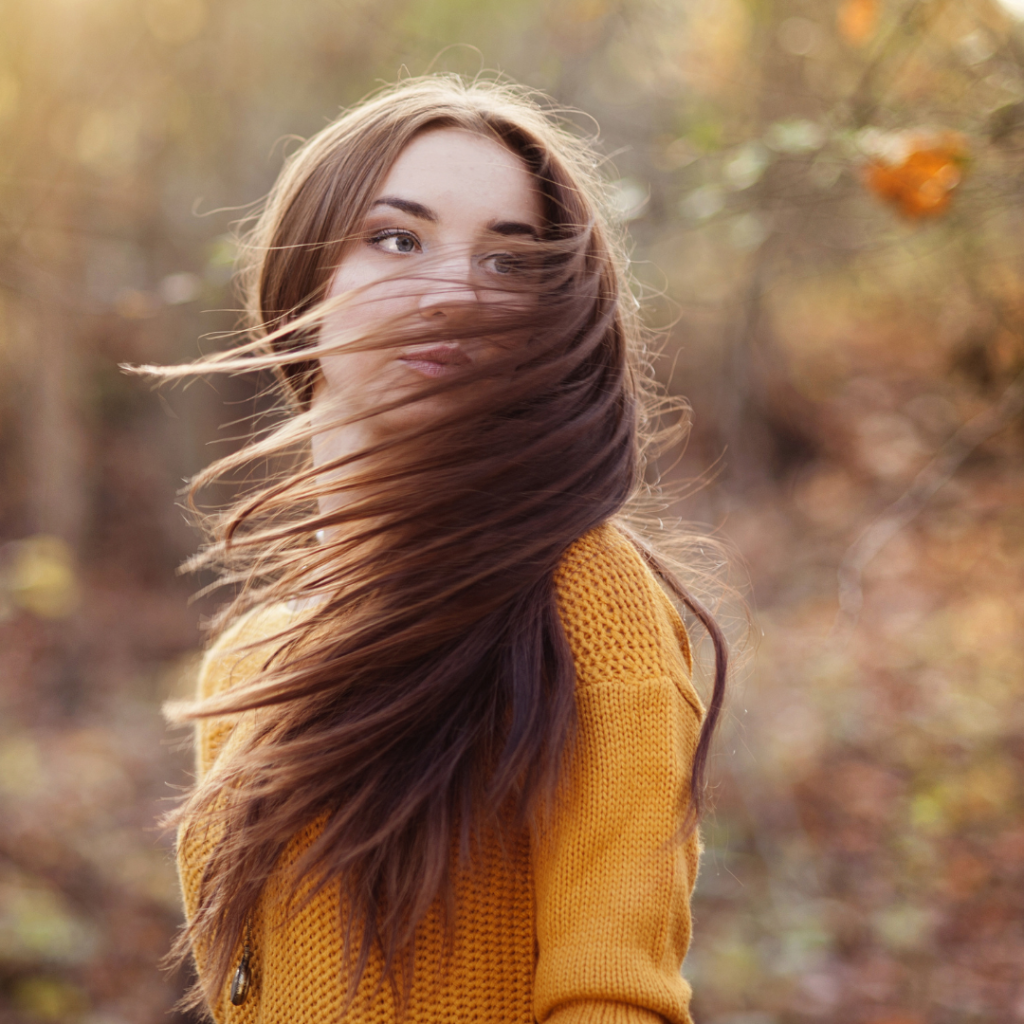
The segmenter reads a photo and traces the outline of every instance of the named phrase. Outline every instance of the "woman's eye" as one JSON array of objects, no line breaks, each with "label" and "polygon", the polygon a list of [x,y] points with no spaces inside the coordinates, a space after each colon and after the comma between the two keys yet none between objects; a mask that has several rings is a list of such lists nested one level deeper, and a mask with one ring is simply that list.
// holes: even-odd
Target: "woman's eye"
[{"label": "woman's eye", "polygon": [[512,274],[517,272],[521,269],[522,263],[521,258],[511,253],[496,253],[483,258],[482,263],[493,272],[499,274]]},{"label": "woman's eye", "polygon": [[410,233],[401,231],[379,233],[370,239],[371,244],[386,251],[391,253],[406,254],[418,251],[420,247],[418,239]]}]

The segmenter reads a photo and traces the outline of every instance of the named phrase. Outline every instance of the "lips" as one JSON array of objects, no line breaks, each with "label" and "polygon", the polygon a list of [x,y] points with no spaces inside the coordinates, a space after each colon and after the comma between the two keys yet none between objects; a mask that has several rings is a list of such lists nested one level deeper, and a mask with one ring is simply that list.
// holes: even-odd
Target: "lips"
[{"label": "lips", "polygon": [[409,367],[429,377],[438,377],[456,372],[458,367],[468,365],[471,361],[459,345],[443,343],[410,350],[398,358]]}]

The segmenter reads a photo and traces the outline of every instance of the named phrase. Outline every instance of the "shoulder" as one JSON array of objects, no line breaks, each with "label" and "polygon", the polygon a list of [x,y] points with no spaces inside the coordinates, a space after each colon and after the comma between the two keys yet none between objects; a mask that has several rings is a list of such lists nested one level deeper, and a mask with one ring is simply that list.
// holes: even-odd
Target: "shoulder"
[{"label": "shoulder", "polygon": [[578,685],[668,677],[687,691],[687,698],[700,704],[688,683],[692,666],[689,641],[680,616],[632,542],[620,528],[609,522],[591,530],[567,549],[554,576],[559,611],[575,661]]},{"label": "shoulder", "polygon": [[256,609],[241,617],[215,639],[205,653],[199,672],[197,696],[200,700],[215,696],[250,679],[257,674],[273,651],[272,638],[290,624],[294,615],[284,603]]}]

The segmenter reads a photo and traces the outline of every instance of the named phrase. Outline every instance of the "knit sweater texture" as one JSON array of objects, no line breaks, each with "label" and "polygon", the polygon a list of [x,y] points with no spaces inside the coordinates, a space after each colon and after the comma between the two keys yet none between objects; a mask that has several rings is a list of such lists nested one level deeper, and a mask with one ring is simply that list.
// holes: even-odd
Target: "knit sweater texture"
[{"label": "knit sweater texture", "polygon": [[[690,898],[698,869],[699,839],[677,841],[703,709],[690,681],[692,663],[685,629],[676,611],[629,541],[608,523],[588,533],[568,549],[555,575],[558,607],[575,663],[578,732],[552,815],[530,826],[485,833],[467,866],[452,855],[455,900],[454,935],[447,941],[439,907],[427,915],[417,931],[411,1000],[401,1017],[388,985],[379,988],[381,965],[375,954],[347,1013],[342,944],[340,886],[327,887],[297,912],[288,909],[289,866],[315,839],[319,827],[313,823],[292,839],[261,895],[252,919],[253,988],[242,1006],[231,1006],[226,991],[210,1009],[218,1024],[496,1024],[689,1024],[690,988],[679,972],[690,941]],[[218,639],[205,656],[198,684],[201,699],[254,678],[268,651],[235,649],[283,629],[290,613],[280,605],[244,619]],[[196,734],[197,773],[216,772],[251,726],[251,712],[199,721]],[[178,864],[187,916],[196,912],[202,870],[216,837],[208,833],[179,841]]]}]

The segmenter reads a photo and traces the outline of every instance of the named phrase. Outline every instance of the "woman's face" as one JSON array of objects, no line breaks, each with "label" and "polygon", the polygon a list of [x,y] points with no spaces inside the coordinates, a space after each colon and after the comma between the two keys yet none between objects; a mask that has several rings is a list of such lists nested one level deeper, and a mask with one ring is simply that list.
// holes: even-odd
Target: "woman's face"
[{"label": "woman's face", "polygon": [[[462,129],[443,128],[428,131],[414,138],[400,154],[372,203],[358,236],[340,263],[329,292],[331,298],[358,289],[354,302],[327,316],[322,330],[325,343],[340,331],[370,327],[396,315],[418,315],[441,329],[470,303],[509,302],[511,293],[502,289],[510,263],[502,258],[511,237],[540,237],[543,228],[542,205],[533,176],[519,156],[493,140]],[[456,372],[459,366],[487,358],[487,343],[443,340],[436,343],[323,356],[313,404],[314,426],[374,408],[434,379]],[[314,458],[318,464],[372,442],[391,430],[416,425],[458,399],[448,391],[338,430],[325,430],[314,438]]]}]

